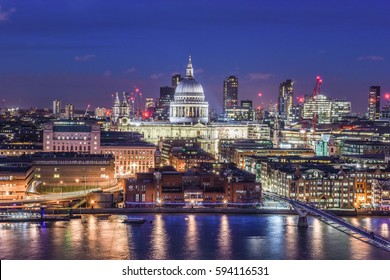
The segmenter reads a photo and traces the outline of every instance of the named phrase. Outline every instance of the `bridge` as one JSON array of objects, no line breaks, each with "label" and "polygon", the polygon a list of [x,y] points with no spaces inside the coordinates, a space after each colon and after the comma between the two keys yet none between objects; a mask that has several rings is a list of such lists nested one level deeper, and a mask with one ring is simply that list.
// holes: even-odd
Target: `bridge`
[{"label": "bridge", "polygon": [[339,217],[322,210],[308,204],[269,192],[264,191],[263,195],[272,199],[285,202],[291,205],[297,212],[299,216],[298,221],[298,227],[308,227],[307,216],[309,214],[328,224],[341,231],[362,241],[373,245],[383,249],[390,252],[390,241],[387,239],[364,228],[350,223]]},{"label": "bridge", "polygon": [[94,188],[83,190],[71,192],[52,193],[44,194],[36,194],[25,196],[25,199],[11,200],[0,200],[0,208],[10,206],[17,205],[34,204],[52,202],[60,202],[65,201],[76,200],[80,199],[80,202],[86,203],[85,202],[88,193],[99,191],[112,192],[122,190],[123,188],[120,183],[113,186],[105,188]]}]

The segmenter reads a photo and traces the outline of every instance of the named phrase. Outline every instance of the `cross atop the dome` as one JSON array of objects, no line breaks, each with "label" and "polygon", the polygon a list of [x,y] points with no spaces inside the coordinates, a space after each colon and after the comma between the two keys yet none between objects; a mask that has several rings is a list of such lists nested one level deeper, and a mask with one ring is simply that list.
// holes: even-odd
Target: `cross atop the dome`
[{"label": "cross atop the dome", "polygon": [[192,62],[191,55],[189,55],[189,58],[186,71],[186,78],[192,79],[194,78],[193,71]]}]

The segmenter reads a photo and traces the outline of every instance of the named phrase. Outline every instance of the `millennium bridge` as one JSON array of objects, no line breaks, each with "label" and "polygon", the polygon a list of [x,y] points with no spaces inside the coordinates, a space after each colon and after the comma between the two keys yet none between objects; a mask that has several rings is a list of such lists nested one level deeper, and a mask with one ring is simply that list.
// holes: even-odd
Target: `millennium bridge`
[{"label": "millennium bridge", "polygon": [[298,227],[308,227],[307,216],[308,215],[315,217],[324,222],[341,231],[362,241],[373,245],[388,251],[390,251],[390,241],[383,237],[373,232],[366,229],[366,228],[355,225],[341,218],[323,210],[317,208],[309,204],[305,203],[282,196],[276,194],[271,192],[264,191],[263,195],[274,200],[281,201],[285,202],[289,204],[295,209],[299,216],[298,221]]}]

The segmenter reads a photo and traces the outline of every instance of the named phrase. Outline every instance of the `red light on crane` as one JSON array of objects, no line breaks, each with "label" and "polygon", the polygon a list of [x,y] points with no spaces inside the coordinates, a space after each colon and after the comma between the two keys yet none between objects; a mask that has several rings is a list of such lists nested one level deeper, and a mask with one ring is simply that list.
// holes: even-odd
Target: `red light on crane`
[{"label": "red light on crane", "polygon": [[262,93],[261,92],[257,94],[259,95],[257,96],[262,97]]}]

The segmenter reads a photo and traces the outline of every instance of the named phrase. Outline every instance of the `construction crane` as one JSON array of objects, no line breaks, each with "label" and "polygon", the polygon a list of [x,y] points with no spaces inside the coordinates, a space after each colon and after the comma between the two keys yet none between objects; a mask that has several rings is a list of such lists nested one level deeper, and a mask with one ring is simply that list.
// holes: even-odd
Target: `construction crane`
[{"label": "construction crane", "polygon": [[321,86],[323,81],[322,80],[319,75],[316,78],[316,82],[312,95],[312,101],[314,106],[313,110],[312,129],[313,141],[316,141],[316,127],[318,120],[318,107],[315,102],[315,97],[319,95],[320,95]]},{"label": "construction crane", "polygon": [[86,118],[88,113],[88,111],[90,107],[90,106],[88,103],[86,110],[85,111],[84,118]]},{"label": "construction crane", "polygon": [[142,93],[138,87],[134,86],[134,91],[131,92],[129,96],[129,99],[131,103],[132,107],[132,114],[135,116],[133,117],[138,117],[142,116],[141,112],[143,111],[143,104]]}]

